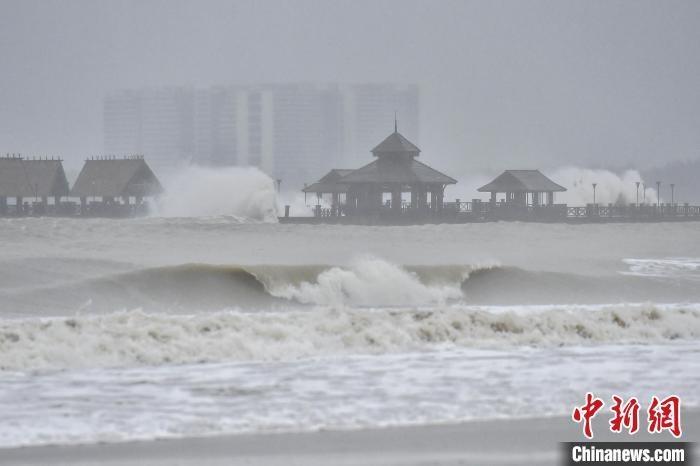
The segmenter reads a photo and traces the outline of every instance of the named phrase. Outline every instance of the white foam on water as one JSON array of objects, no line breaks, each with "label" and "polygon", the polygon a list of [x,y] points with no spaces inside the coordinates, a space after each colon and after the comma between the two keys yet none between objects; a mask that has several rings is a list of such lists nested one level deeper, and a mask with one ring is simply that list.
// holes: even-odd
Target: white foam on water
[{"label": "white foam on water", "polygon": [[348,267],[333,267],[320,273],[315,282],[303,282],[299,284],[268,284],[268,291],[274,296],[311,304],[338,306],[346,305],[363,306],[399,306],[412,305],[417,306],[439,304],[462,299],[461,283],[469,275],[465,273],[449,282],[428,284],[422,282],[416,274],[390,262],[377,258],[365,257],[352,261]]},{"label": "white foam on water", "polygon": [[682,279],[695,279],[700,280],[700,258],[681,258],[660,258],[656,259],[646,258],[633,258],[623,259],[624,263],[629,266],[629,270],[623,274],[647,277]]},{"label": "white foam on water", "polygon": [[659,345],[604,345],[588,347],[518,348],[491,350],[467,348],[369,356],[349,356],[281,362],[179,365],[142,368],[73,370],[35,374],[0,372],[0,448],[26,445],[110,442],[242,433],[361,428],[455,422],[477,419],[512,418],[570,414],[571,407],[581,403],[587,390],[609,401],[611,393],[626,397],[635,396],[644,404],[654,395],[679,394],[685,408],[699,405],[700,363],[698,341]]},{"label": "white foam on water", "polygon": [[566,345],[592,345],[612,343],[659,343],[700,338],[700,305],[622,305],[602,306],[475,307],[460,305],[432,308],[396,308],[344,309],[321,307],[310,310],[292,310],[281,312],[207,312],[194,315],[152,314],[136,311],[68,318],[0,319],[0,369],[27,371],[98,367],[117,367],[238,361],[289,361],[312,357],[359,354],[381,354],[441,348],[475,348],[550,347]]}]

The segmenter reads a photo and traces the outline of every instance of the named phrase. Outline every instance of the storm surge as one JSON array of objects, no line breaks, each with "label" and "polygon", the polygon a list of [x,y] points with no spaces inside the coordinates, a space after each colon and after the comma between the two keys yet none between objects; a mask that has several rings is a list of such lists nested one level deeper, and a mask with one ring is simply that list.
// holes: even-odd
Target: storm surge
[{"label": "storm surge", "polygon": [[286,361],[302,358],[357,354],[377,354],[458,347],[497,348],[527,345],[537,347],[610,343],[657,343],[700,337],[700,308],[696,305],[648,305],[505,307],[498,308],[458,306],[424,309],[407,308],[341,309],[318,307],[307,310],[262,313],[233,311],[180,315],[135,311],[112,313],[106,315],[0,321],[0,368],[7,370],[59,369],[81,367],[107,367],[239,361]]}]

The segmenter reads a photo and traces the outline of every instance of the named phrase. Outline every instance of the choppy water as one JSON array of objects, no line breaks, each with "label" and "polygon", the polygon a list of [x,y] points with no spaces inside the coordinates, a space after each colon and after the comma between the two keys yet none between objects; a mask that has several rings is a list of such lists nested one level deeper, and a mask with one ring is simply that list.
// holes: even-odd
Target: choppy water
[{"label": "choppy water", "polygon": [[114,220],[28,219],[0,220],[0,442],[0,446],[85,442],[277,430],[298,430],[450,422],[479,418],[565,414],[587,391],[640,397],[679,393],[685,406],[700,405],[700,248],[697,224],[551,225],[508,223],[406,227],[313,226],[243,223],[234,217]]}]

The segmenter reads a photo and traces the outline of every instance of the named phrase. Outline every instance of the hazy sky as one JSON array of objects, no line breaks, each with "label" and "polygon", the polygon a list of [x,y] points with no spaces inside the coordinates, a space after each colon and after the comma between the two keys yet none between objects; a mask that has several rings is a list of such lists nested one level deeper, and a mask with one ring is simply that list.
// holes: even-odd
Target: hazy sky
[{"label": "hazy sky", "polygon": [[102,97],[115,88],[189,84],[197,86],[265,81],[416,82],[422,86],[421,146],[426,158],[457,169],[607,164],[648,166],[668,160],[700,157],[700,2],[696,1],[357,1],[69,1],[0,0],[0,151],[39,155],[59,155],[76,161],[102,150]]}]

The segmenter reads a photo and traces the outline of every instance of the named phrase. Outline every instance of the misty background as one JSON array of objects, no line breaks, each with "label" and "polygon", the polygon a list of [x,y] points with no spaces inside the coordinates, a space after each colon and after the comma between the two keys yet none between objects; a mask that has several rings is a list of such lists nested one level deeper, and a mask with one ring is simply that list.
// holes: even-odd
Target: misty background
[{"label": "misty background", "polygon": [[[507,168],[541,168],[549,171],[568,166],[615,170],[640,169],[645,179],[674,180],[682,197],[697,199],[700,147],[700,3],[691,1],[566,2],[552,1],[378,1],[28,1],[0,0],[0,153],[64,157],[68,169],[78,170],[84,158],[103,153],[103,100],[114,90],[169,86],[209,87],[221,85],[304,82],[357,83],[386,82],[418,85],[420,90],[419,143],[426,162],[463,180],[474,173],[495,173]],[[385,133],[394,129],[390,118]],[[369,146],[363,156],[370,161]]]}]

